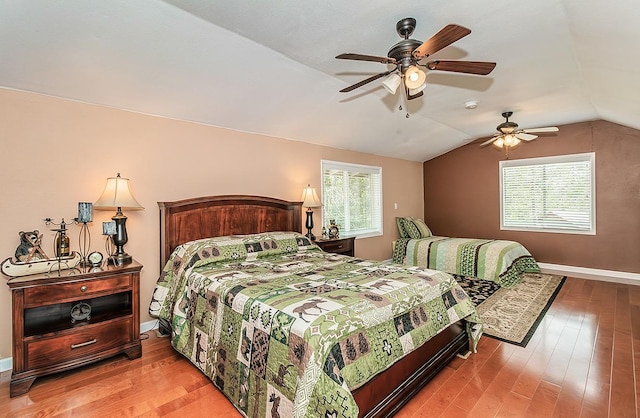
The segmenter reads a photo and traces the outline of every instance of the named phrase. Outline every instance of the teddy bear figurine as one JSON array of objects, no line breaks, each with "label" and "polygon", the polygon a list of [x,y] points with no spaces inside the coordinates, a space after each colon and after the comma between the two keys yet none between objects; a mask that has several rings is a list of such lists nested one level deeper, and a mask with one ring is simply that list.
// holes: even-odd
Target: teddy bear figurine
[{"label": "teddy bear figurine", "polygon": [[20,243],[16,250],[15,255],[17,261],[28,262],[37,260],[48,259],[48,257],[41,248],[42,236],[44,236],[37,230],[27,232],[21,231],[19,233],[20,239]]}]

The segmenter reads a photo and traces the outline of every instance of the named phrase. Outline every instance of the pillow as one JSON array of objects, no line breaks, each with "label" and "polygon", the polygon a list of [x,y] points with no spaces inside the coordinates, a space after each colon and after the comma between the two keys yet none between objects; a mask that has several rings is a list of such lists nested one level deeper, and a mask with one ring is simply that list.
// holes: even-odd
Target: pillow
[{"label": "pillow", "polygon": [[429,228],[423,220],[419,219],[411,218],[413,222],[419,231],[420,233],[420,238],[424,238],[432,236],[432,233]]},{"label": "pillow", "polygon": [[430,230],[424,221],[410,217],[397,217],[396,220],[401,238],[410,238],[415,239],[428,237],[432,235]]},{"label": "pillow", "polygon": [[179,254],[174,253],[182,261],[186,262],[186,268],[195,267],[213,263],[250,261],[276,255],[297,253],[315,249],[319,249],[315,244],[311,243],[307,237],[297,232],[268,232],[258,234],[225,236],[201,239],[182,244],[179,248]]}]

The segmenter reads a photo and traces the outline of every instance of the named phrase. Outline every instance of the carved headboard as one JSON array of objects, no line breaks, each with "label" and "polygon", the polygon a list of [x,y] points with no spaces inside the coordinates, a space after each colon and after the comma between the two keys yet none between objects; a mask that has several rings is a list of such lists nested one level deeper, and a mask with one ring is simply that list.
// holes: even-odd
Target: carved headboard
[{"label": "carved headboard", "polygon": [[279,199],[267,197],[246,195],[223,195],[194,198],[171,202],[158,202],[160,213],[160,261],[162,270],[172,252],[178,245],[192,240],[218,236],[258,233],[274,231],[291,231],[302,232],[302,202],[290,202]]}]

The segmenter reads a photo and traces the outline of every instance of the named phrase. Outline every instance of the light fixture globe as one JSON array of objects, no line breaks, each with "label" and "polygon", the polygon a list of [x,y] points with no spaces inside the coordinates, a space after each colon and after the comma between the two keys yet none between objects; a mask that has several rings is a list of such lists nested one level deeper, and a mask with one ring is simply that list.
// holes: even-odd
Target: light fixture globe
[{"label": "light fixture globe", "polygon": [[422,91],[426,88],[427,83],[425,82],[417,88],[413,89],[409,89],[409,94],[410,96],[414,96]]},{"label": "light fixture globe", "polygon": [[405,86],[409,89],[417,89],[425,83],[426,79],[426,73],[418,68],[417,66],[412,65],[406,70],[404,75],[405,81]]},{"label": "light fixture globe", "polygon": [[401,83],[401,77],[395,72],[391,74],[383,81],[383,83],[382,84],[387,91],[392,94],[396,93],[397,89]]}]

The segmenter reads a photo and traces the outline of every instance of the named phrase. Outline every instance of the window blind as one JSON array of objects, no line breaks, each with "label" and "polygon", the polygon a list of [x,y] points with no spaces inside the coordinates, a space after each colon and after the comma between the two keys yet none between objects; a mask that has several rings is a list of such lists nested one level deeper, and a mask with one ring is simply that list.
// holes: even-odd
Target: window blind
[{"label": "window blind", "polygon": [[334,219],[340,226],[341,235],[362,237],[382,234],[382,167],[377,167],[322,160],[321,164],[323,181],[322,189],[323,209],[323,225],[327,226],[329,220]]},{"label": "window blind", "polygon": [[595,234],[595,153],[585,153],[569,155],[517,160],[500,161],[501,217],[501,229],[514,230]]}]

